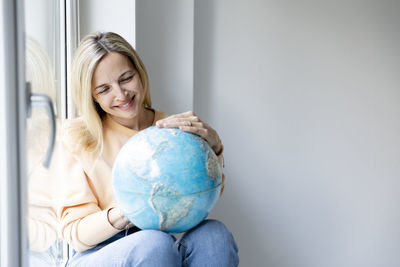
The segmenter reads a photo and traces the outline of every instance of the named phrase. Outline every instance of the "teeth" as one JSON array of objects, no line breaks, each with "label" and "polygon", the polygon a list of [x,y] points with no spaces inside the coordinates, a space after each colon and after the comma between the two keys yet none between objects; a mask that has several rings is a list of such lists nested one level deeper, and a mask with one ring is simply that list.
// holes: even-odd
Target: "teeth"
[{"label": "teeth", "polygon": [[119,107],[124,109],[127,108],[128,108],[128,107],[132,101],[134,97],[132,97],[130,101],[129,100],[126,104],[120,105],[119,106]]}]

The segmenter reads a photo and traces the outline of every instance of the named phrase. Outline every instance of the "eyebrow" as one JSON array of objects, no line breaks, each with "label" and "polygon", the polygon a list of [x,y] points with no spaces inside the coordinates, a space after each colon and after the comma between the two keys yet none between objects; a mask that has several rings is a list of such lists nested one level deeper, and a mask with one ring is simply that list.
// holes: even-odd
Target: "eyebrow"
[{"label": "eyebrow", "polygon": [[[128,70],[126,71],[119,76],[119,78],[120,78],[126,74],[130,72],[133,74],[134,72],[134,70]],[[102,84],[95,87],[94,90],[95,92],[98,88],[99,90],[100,88],[105,86],[108,84],[104,83],[106,84]]]}]

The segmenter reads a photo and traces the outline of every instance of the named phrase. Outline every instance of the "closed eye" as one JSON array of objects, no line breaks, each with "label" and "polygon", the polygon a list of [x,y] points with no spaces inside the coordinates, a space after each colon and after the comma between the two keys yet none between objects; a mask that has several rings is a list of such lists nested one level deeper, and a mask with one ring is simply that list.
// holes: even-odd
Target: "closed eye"
[{"label": "closed eye", "polygon": [[98,90],[98,94],[102,94],[106,93],[109,89],[109,87],[107,86],[105,86],[103,87]]},{"label": "closed eye", "polygon": [[130,76],[122,79],[121,78],[120,82],[129,82],[131,79],[132,81],[133,75]]}]

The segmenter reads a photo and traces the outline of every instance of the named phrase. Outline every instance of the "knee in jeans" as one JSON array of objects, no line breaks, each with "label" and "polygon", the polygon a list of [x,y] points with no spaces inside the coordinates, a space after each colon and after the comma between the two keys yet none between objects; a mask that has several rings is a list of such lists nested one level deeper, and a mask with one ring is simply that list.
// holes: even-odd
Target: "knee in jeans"
[{"label": "knee in jeans", "polygon": [[210,219],[208,219],[204,221],[198,226],[199,232],[207,231],[210,235],[220,238],[223,237],[231,237],[231,233],[230,232],[222,222],[216,220]]},{"label": "knee in jeans", "polygon": [[[238,249],[231,233],[223,223],[216,220],[209,219],[204,221],[196,227],[185,234],[179,242],[182,250],[185,261],[190,261],[196,258],[195,254],[201,255],[200,258],[207,258],[211,261],[210,266],[238,266]],[[187,256],[191,254],[191,259]]]},{"label": "knee in jeans", "polygon": [[142,255],[148,255],[153,257],[156,255],[168,255],[174,253],[175,247],[175,242],[171,235],[165,233],[160,231],[152,230],[143,230],[136,234],[142,235],[138,238],[140,238],[142,242],[138,249],[140,250]]}]

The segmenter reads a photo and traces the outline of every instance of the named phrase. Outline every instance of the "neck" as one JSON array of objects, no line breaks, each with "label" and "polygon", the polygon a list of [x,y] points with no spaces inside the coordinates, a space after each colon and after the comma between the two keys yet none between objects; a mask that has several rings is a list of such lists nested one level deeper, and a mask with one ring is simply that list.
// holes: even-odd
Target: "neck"
[{"label": "neck", "polygon": [[130,129],[137,130],[142,130],[149,127],[153,124],[154,116],[154,115],[153,111],[144,107],[143,110],[142,114],[140,114],[139,122],[136,127]]},{"label": "neck", "polygon": [[137,131],[142,130],[152,125],[155,116],[153,111],[149,109],[148,109],[143,106],[135,117],[127,121],[120,121],[117,119],[110,117],[118,123],[126,127]]}]

